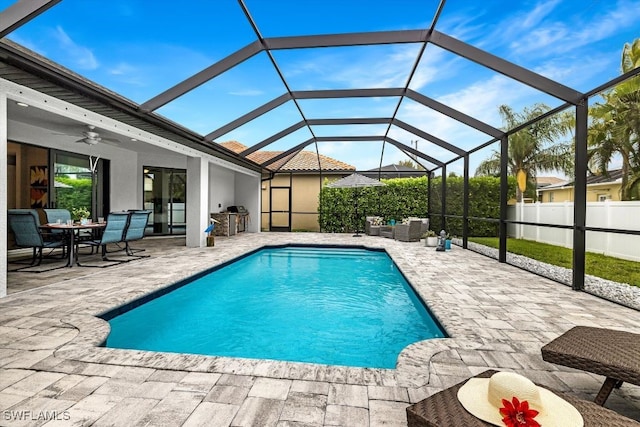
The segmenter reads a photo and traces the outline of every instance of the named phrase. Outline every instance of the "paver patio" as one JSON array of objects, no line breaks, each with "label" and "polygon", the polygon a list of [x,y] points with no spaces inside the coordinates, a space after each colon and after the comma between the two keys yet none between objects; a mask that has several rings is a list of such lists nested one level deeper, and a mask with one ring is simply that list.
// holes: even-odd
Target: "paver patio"
[{"label": "paver patio", "polygon": [[[405,408],[410,404],[489,368],[515,371],[549,387],[593,400],[604,378],[543,362],[539,348],[575,325],[599,326],[640,332],[640,313],[570,288],[460,248],[444,253],[413,243],[404,243],[378,237],[307,233],[259,233],[217,239],[214,248],[185,248],[183,239],[145,239],[139,243],[145,245],[152,257],[106,269],[72,268],[41,274],[9,273],[9,297],[0,300],[0,424],[15,426],[39,425],[276,426],[406,426]],[[409,346],[400,356],[396,370],[353,368],[297,363],[119,350],[96,347],[108,333],[108,325],[95,315],[263,245],[288,243],[353,244],[385,248],[446,329],[451,338],[426,341]],[[625,384],[613,392],[605,406],[636,419],[640,419],[640,387]]]}]

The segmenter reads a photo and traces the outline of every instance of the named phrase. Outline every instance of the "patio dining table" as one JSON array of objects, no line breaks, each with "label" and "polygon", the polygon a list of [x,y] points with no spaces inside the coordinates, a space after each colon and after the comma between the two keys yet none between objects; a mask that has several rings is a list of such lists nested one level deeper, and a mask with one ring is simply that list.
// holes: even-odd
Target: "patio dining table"
[{"label": "patio dining table", "polygon": [[100,223],[84,223],[86,224],[78,223],[69,224],[59,223],[48,223],[40,226],[41,229],[50,230],[60,230],[64,231],[67,238],[67,243],[68,259],[66,267],[73,267],[73,265],[77,263],[77,247],[76,243],[77,233],[81,230],[103,230],[106,226],[106,222]]}]

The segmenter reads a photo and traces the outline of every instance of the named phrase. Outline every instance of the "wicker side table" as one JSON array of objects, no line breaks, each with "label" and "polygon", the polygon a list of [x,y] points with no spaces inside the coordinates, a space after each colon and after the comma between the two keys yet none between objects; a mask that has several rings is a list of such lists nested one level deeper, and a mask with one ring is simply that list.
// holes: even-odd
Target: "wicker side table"
[{"label": "wicker side table", "polygon": [[[488,427],[492,425],[481,420],[467,412],[457,399],[457,393],[459,389],[466,381],[465,381],[435,394],[406,408],[408,427]],[[640,427],[640,423],[591,402],[551,390],[575,407],[582,414],[584,421],[584,427]],[[498,371],[489,370],[475,376],[479,378],[488,378]]]},{"label": "wicker side table", "polygon": [[606,378],[595,400],[599,405],[603,405],[614,387],[619,387],[623,381],[640,386],[640,335],[624,331],[583,326],[576,326],[541,348],[543,360],[553,363],[602,375]]},{"label": "wicker side table", "polygon": [[395,226],[391,226],[387,225],[389,226],[381,226],[380,229],[379,235],[382,237],[394,239],[394,236]]}]

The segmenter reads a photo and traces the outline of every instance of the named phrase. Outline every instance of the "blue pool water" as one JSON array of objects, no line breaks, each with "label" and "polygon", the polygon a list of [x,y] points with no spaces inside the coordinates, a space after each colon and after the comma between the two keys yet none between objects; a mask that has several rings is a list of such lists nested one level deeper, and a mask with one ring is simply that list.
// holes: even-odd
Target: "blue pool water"
[{"label": "blue pool water", "polygon": [[107,347],[305,362],[362,367],[394,368],[399,352],[410,343],[430,338],[443,337],[444,333],[385,252],[350,248],[284,247],[263,249],[212,272],[172,291],[112,318],[108,313],[104,316],[110,323],[111,331],[106,343]]}]

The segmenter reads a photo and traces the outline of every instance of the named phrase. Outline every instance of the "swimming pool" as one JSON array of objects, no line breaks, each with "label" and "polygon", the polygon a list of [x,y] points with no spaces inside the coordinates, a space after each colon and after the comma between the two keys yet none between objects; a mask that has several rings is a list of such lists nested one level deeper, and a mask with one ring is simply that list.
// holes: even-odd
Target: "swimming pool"
[{"label": "swimming pool", "polygon": [[106,343],[106,347],[304,362],[375,368],[394,368],[399,352],[414,341],[447,336],[406,281],[386,252],[348,247],[288,247],[264,248],[204,275],[178,284],[173,290],[156,298],[152,295],[143,305],[138,301],[102,316],[112,327]]}]

